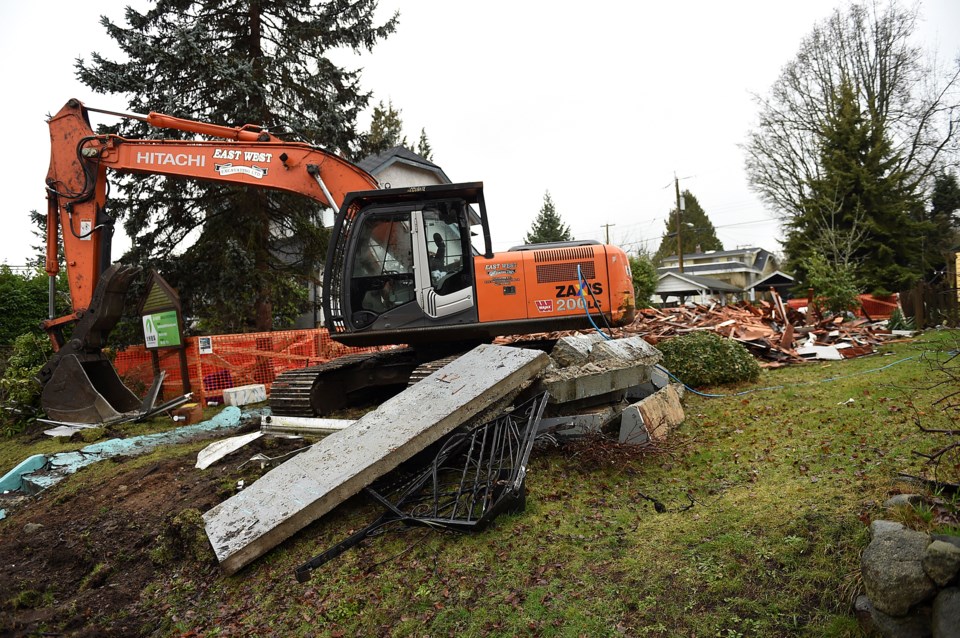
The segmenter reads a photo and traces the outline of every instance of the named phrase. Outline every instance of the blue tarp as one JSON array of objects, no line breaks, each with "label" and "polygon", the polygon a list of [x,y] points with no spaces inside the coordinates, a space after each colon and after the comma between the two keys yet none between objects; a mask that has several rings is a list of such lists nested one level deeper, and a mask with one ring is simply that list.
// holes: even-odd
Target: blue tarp
[{"label": "blue tarp", "polygon": [[3,477],[3,485],[10,484],[16,486],[2,488],[11,491],[26,489],[35,493],[51,486],[71,474],[88,465],[116,456],[133,456],[149,452],[161,446],[186,442],[202,434],[220,429],[235,428],[241,423],[241,409],[235,406],[228,406],[213,418],[197,424],[180,427],[170,431],[138,436],[125,439],[112,439],[89,445],[77,451],[60,453],[51,456],[35,455],[25,460]]}]

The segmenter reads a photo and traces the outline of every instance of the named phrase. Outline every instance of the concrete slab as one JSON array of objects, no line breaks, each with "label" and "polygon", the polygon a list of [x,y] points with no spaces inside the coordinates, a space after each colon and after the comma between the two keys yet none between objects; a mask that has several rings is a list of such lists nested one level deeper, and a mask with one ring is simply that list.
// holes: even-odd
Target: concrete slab
[{"label": "concrete slab", "polygon": [[671,429],[682,423],[685,417],[681,403],[682,387],[678,384],[670,384],[652,395],[627,407],[622,414],[619,442],[628,444],[645,445],[652,441],[663,441]]},{"label": "concrete slab", "polygon": [[623,339],[605,340],[594,345],[589,356],[589,361],[608,367],[612,366],[621,367],[632,365],[654,366],[662,360],[662,353],[639,336]]},{"label": "concrete slab", "polygon": [[546,367],[551,360],[545,353],[501,346],[481,345],[359,419],[353,426],[330,435],[305,452],[269,472],[252,485],[204,514],[205,528],[223,570],[229,574],[234,573],[435,441],[528,383]]},{"label": "concrete slab", "polygon": [[591,333],[584,335],[572,335],[561,337],[556,343],[550,353],[551,358],[558,366],[565,367],[582,365],[587,362],[591,351],[594,345],[605,340],[604,336],[598,333]]},{"label": "concrete slab", "polygon": [[642,365],[618,369],[605,369],[590,363],[580,367],[561,369],[559,373],[546,376],[543,381],[543,388],[550,393],[551,403],[561,404],[624,390],[651,380],[651,367]]}]

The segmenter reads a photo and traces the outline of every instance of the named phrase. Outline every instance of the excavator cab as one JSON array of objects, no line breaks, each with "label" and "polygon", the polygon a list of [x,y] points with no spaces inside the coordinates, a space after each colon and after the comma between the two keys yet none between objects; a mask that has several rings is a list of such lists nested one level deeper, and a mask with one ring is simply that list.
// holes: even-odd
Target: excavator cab
[{"label": "excavator cab", "polygon": [[326,289],[337,291],[337,282],[344,282],[339,295],[329,295],[325,301],[330,307],[326,313],[337,329],[371,339],[386,338],[402,329],[411,341],[445,326],[475,325],[478,319],[473,271],[475,250],[471,243],[471,227],[480,222],[474,207],[480,200],[480,184],[461,186],[425,187],[361,193],[354,199],[355,212],[340,215],[328,261]]}]

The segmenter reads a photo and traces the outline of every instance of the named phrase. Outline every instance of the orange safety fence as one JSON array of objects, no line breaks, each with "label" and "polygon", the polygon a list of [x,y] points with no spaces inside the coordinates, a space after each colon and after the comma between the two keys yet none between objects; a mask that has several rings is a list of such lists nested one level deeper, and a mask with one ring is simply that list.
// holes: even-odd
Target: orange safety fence
[{"label": "orange safety fence", "polygon": [[[867,294],[859,295],[860,307],[856,309],[855,313],[859,316],[864,317],[868,317],[872,320],[878,321],[890,319],[894,310],[898,308],[899,302],[899,294],[894,294],[882,298]],[[809,302],[807,298],[800,298],[787,301],[788,305],[796,309],[807,307]]]},{"label": "orange safety fence", "polygon": [[[195,399],[202,402],[221,401],[223,389],[252,384],[264,384],[268,392],[275,377],[286,370],[316,365],[345,354],[376,351],[382,348],[349,348],[333,341],[326,329],[315,329],[185,338],[185,349],[190,388]],[[118,353],[114,362],[116,369],[129,387],[142,396],[153,381],[154,375],[151,353],[143,346],[132,346]],[[176,349],[158,350],[160,369],[167,372],[163,383],[163,397],[170,398],[186,393],[181,373],[180,352]]]}]

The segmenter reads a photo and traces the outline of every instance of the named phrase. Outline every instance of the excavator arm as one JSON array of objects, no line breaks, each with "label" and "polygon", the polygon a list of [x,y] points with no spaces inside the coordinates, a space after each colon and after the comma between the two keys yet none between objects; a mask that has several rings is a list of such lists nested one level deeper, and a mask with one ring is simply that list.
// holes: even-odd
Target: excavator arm
[{"label": "excavator arm", "polygon": [[114,135],[97,135],[91,128],[85,107],[78,100],[70,100],[49,122],[51,141],[51,159],[46,181],[48,201],[46,272],[52,276],[58,274],[57,231],[61,228],[74,311],[88,307],[100,274],[111,264],[110,245],[112,222],[104,212],[107,188],[107,170],[187,178],[245,185],[291,192],[308,197],[337,210],[348,192],[379,188],[375,178],[349,162],[321,148],[304,143],[284,141],[253,125],[234,128],[176,118],[156,113],[137,117],[156,127],[222,138],[218,140],[171,140],[129,139]]},{"label": "excavator arm", "polygon": [[[377,181],[363,170],[332,153],[306,143],[284,141],[258,126],[227,127],[154,113],[145,116],[116,114],[141,120],[156,128],[171,129],[219,139],[168,140],[132,139],[95,133],[89,123],[88,109],[78,100],[71,100],[49,121],[51,156],[46,182],[48,204],[45,270],[52,279],[59,273],[58,233],[62,235],[73,313],[55,318],[51,302],[50,316],[43,324],[51,339],[55,353],[39,375],[44,387],[41,402],[50,419],[85,423],[106,422],[137,408],[139,401],[122,383],[101,350],[107,335],[120,318],[126,291],[138,269],[111,264],[113,221],[105,212],[108,171],[161,175],[236,184],[296,193],[338,210],[348,192],[378,189]],[[65,339],[63,327],[74,325],[70,340]]]}]

